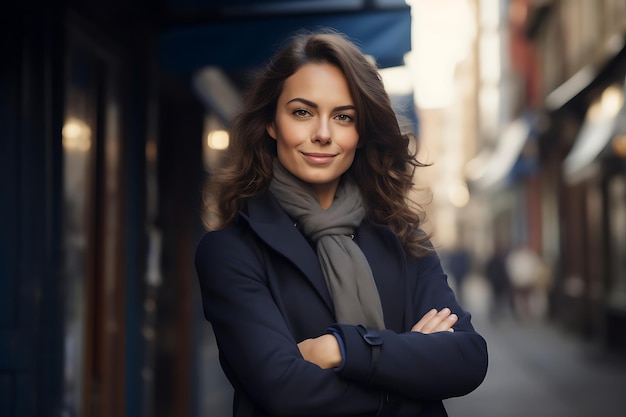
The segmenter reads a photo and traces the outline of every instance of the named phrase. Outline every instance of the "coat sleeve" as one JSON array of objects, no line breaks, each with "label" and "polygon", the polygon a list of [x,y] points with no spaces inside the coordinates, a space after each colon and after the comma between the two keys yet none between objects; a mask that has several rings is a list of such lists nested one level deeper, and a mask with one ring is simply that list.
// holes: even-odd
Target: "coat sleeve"
[{"label": "coat sleeve", "polygon": [[[303,359],[297,345],[271,295],[263,271],[262,260],[250,242],[232,231],[224,230],[207,233],[197,247],[195,261],[201,288],[204,314],[213,327],[221,357],[236,380],[234,384],[243,389],[247,396],[266,413],[273,416],[334,416],[357,415],[367,416],[398,415],[400,413],[383,410],[387,405],[383,391],[342,377],[332,369],[323,369]],[[419,404],[410,413],[416,415]]]},{"label": "coat sleeve", "polygon": [[453,332],[440,332],[429,334],[417,332],[396,333],[390,330],[374,331],[351,325],[335,325],[330,329],[342,336],[346,354],[340,375],[411,399],[424,400],[438,400],[465,395],[479,386],[485,378],[488,362],[486,341],[473,328],[470,315],[459,306],[449,285],[436,253],[433,252],[417,261],[413,298],[414,317],[418,319],[432,308],[440,309],[447,307],[459,317]]}]

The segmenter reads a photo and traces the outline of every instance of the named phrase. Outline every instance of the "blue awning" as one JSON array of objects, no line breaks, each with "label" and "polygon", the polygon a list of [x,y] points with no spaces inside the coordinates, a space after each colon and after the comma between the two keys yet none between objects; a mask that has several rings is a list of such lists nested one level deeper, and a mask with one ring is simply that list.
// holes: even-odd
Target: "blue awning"
[{"label": "blue awning", "polygon": [[[516,165],[520,163],[524,149],[530,137],[533,136],[534,118],[532,114],[528,113],[520,116],[508,124],[503,130],[494,149],[490,152],[482,152],[466,166],[470,187],[483,192],[495,191],[508,184],[516,170]],[[519,174],[533,170],[533,164],[526,161],[524,168],[519,168]]]},{"label": "blue awning", "polygon": [[161,66],[165,70],[181,72],[191,72],[206,66],[215,66],[228,70],[235,70],[253,68],[263,64],[290,35],[299,30],[314,30],[322,28],[331,28],[344,33],[354,41],[364,53],[372,56],[381,68],[403,65],[403,57],[411,48],[411,26],[410,7],[402,8],[384,9],[349,12],[317,14],[306,14],[290,16],[262,16],[226,22],[207,23],[178,27],[167,30],[162,34],[158,42],[158,53]]}]

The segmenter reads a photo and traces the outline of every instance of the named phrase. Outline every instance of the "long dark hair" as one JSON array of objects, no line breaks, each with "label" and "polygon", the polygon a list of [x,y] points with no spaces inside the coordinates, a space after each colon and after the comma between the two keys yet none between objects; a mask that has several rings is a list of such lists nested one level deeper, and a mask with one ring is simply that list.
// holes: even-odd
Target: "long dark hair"
[{"label": "long dark hair", "polygon": [[266,133],[266,127],[274,121],[278,98],[282,91],[285,80],[305,64],[314,63],[327,63],[337,66],[345,75],[357,112],[357,129],[360,140],[353,164],[346,174],[352,176],[362,192],[369,220],[389,226],[396,233],[403,245],[411,254],[418,255],[426,250],[424,243],[430,237],[418,230],[425,214],[420,205],[408,199],[413,186],[413,175],[416,168],[425,166],[416,159],[417,145],[411,151],[411,141],[416,142],[413,133],[402,133],[397,119],[376,67],[344,35],[334,32],[295,35],[289,44],[274,56],[250,86],[245,96],[243,109],[234,120],[231,129],[231,140],[226,167],[213,174],[205,189],[206,224],[209,229],[222,228],[231,224],[246,200],[266,190],[273,176],[272,164],[276,154],[276,142]]}]

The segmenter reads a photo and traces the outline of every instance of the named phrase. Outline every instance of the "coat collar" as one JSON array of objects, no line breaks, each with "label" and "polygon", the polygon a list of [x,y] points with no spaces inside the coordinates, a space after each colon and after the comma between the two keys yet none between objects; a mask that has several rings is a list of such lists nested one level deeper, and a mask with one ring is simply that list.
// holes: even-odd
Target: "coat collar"
[{"label": "coat collar", "polygon": [[309,280],[330,310],[334,311],[332,301],[316,254],[307,240],[297,228],[292,220],[281,207],[271,192],[267,192],[248,200],[247,213],[240,213],[243,219],[245,219],[251,228],[264,242],[290,260]]},{"label": "coat collar", "polygon": [[[261,240],[291,261],[309,280],[331,312],[334,312],[333,304],[315,251],[305,237],[295,226],[294,222],[281,207],[271,192],[268,191],[260,195],[249,199],[246,212],[240,212],[241,216]],[[357,232],[357,242],[368,259],[381,296],[386,324],[396,329],[401,328],[404,320],[410,317],[404,310],[407,305],[403,302],[409,293],[407,285],[407,266],[404,252],[398,239],[388,227],[364,221]]]}]

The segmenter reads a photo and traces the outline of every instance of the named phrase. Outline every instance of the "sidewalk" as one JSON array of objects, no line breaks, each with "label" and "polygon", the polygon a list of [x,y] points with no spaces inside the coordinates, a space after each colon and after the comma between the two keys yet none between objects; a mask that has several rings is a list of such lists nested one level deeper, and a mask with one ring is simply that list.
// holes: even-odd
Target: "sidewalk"
[{"label": "sidewalk", "polygon": [[521,325],[512,320],[493,326],[487,321],[484,307],[489,301],[484,292],[485,288],[483,282],[475,281],[466,290],[469,310],[474,314],[474,325],[487,340],[490,357],[488,374],[482,385],[468,396],[447,400],[446,407],[451,417],[529,417],[591,417],[600,416],[605,417],[626,415],[626,357],[610,354],[599,347],[587,344],[578,337],[567,334],[562,330],[547,323]]}]

